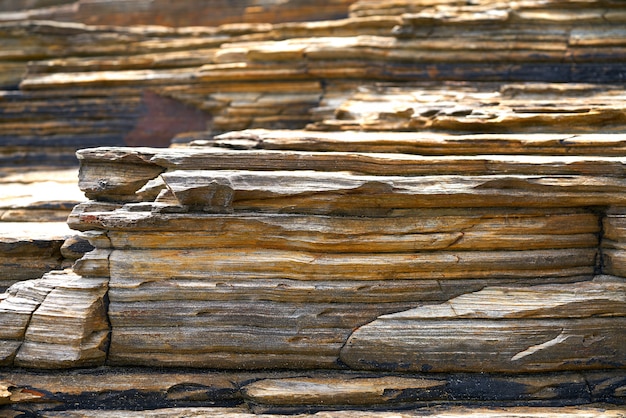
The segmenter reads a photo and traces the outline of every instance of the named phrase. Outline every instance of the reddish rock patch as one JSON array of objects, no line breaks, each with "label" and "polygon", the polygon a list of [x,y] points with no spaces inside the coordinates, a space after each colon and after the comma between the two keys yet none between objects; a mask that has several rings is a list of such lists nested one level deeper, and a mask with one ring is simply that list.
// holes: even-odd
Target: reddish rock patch
[{"label": "reddish rock patch", "polygon": [[206,130],[211,120],[210,115],[196,108],[173,99],[161,96],[151,91],[146,90],[143,94],[143,108],[135,126],[124,138],[124,143],[129,146],[169,147],[172,137],[184,132]]}]

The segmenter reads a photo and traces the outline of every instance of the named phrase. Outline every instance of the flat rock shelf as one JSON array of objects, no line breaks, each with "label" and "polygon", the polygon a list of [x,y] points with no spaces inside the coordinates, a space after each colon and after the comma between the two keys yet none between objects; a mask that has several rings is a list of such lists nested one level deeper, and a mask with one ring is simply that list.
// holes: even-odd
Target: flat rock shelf
[{"label": "flat rock shelf", "polygon": [[[183,369],[246,370],[252,375],[230,388],[224,403],[245,404],[257,412],[289,413],[339,408],[390,409],[470,399],[475,395],[485,402],[524,405],[623,403],[626,356],[626,288],[620,265],[624,210],[623,159],[615,155],[616,134],[599,135],[594,144],[594,155],[569,155],[571,144],[542,137],[540,142],[549,153],[533,154],[533,136],[514,141],[525,150],[517,156],[491,154],[434,156],[356,150],[365,142],[413,144],[434,139],[420,134],[254,130],[229,133],[212,141],[167,149],[139,148],[102,148],[79,150],[79,185],[90,200],[76,205],[67,222],[96,248],[76,261],[72,269],[11,287],[0,305],[3,310],[3,365],[53,369],[99,366],[106,375],[130,367]],[[496,138],[448,134],[439,146],[455,148],[459,142]],[[232,149],[228,144],[247,141],[273,146]],[[480,395],[464,392],[473,384],[484,388]],[[598,392],[589,393],[589,379],[597,379]],[[249,170],[233,170],[233,166],[250,164]],[[267,370],[293,372],[273,376]],[[337,143],[337,150],[321,150]]]},{"label": "flat rock shelf", "polygon": [[[626,148],[624,75],[626,3],[612,0],[561,1],[339,0],[325,2],[348,10],[346,17],[330,21],[271,23],[256,21],[212,27],[98,26],[66,22],[5,20],[0,26],[0,85],[8,89],[0,93],[0,162],[17,165],[2,172],[0,207],[0,285],[7,289],[0,297],[0,416],[49,417],[315,416],[320,417],[626,417]],[[163,2],[111,2],[115,6],[154,13]],[[106,9],[106,1],[80,1],[75,12]],[[303,17],[311,2],[293,0],[280,5],[296,8]],[[261,16],[266,8],[246,6],[246,15]],[[51,169],[61,177],[46,181]]]}]

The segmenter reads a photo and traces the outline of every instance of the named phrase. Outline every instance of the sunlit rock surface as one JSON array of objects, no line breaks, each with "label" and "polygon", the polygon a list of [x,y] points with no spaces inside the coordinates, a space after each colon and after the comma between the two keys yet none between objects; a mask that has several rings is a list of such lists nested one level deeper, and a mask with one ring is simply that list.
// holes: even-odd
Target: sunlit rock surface
[{"label": "sunlit rock surface", "polygon": [[[2,269],[7,290],[0,298],[0,401],[11,416],[134,416],[214,416],[247,416],[251,414],[315,414],[319,416],[624,416],[626,377],[626,308],[623,260],[626,207],[623,65],[626,8],[618,1],[543,2],[371,1],[355,1],[345,18],[301,23],[238,19],[242,23],[200,27],[100,26],[7,18],[11,4],[3,4],[0,116],[0,159],[10,167],[2,178]],[[159,2],[80,2],[70,5],[46,3],[47,10],[75,16],[90,8],[126,9],[128,20],[141,7],[147,19]],[[15,223],[46,224],[34,232]],[[245,12],[262,14],[267,2]]]}]

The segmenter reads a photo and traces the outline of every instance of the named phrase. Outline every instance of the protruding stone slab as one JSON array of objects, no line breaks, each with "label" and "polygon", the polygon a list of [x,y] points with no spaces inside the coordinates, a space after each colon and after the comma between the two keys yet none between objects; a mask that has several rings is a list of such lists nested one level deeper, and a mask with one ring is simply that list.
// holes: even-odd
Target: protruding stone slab
[{"label": "protruding stone slab", "polygon": [[62,267],[65,258],[60,249],[66,240],[76,233],[70,229],[65,222],[0,222],[0,269],[2,273],[0,279],[0,291],[4,290],[17,281],[31,279],[38,279],[45,273]]},{"label": "protruding stone slab", "polygon": [[342,350],[341,359],[353,368],[383,370],[445,372],[449,371],[484,372],[517,372],[598,369],[609,367],[626,368],[626,353],[624,343],[626,321],[624,279],[599,277],[592,282],[583,282],[560,288],[549,285],[521,289],[511,288],[488,288],[476,293],[461,296],[441,305],[423,306],[409,311],[383,316],[355,331]]},{"label": "protruding stone slab", "polygon": [[379,377],[353,377],[346,376],[338,379],[328,378],[307,378],[273,379],[261,380],[245,386],[243,390],[243,396],[255,406],[255,412],[260,412],[266,409],[263,405],[271,405],[274,409],[278,409],[282,406],[299,407],[305,410],[323,408],[323,404],[346,409],[355,406],[366,406],[371,409],[384,405],[388,407],[417,400],[426,401],[433,399],[440,399],[447,383],[444,379],[391,376]]},{"label": "protruding stone slab", "polygon": [[103,365],[107,355],[110,328],[107,317],[107,308],[105,300],[108,278],[100,279],[83,278],[68,272],[63,283],[57,284],[33,314],[24,335],[24,341],[15,358],[15,365],[23,367],[32,367],[52,369],[59,368]]},{"label": "protruding stone slab", "polygon": [[105,297],[107,290],[108,278],[92,279],[83,278],[67,270],[50,272],[38,280],[18,282],[9,289],[0,303],[0,320],[3,324],[0,339],[2,349],[2,364],[41,368],[59,368],[83,366],[95,366],[104,364],[109,336],[109,327]]}]

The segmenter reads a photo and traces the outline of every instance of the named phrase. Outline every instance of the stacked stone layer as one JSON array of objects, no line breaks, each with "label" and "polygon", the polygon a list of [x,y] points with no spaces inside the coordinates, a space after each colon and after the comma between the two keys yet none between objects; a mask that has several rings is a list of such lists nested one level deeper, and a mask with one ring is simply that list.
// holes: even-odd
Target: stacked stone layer
[{"label": "stacked stone layer", "polygon": [[[79,150],[79,186],[89,200],[76,206],[67,222],[96,248],[76,261],[73,268],[12,285],[0,300],[0,365],[52,369],[104,366],[130,373],[126,367],[185,368],[187,374],[156,383],[137,369],[134,377],[154,404],[137,403],[136,408],[245,403],[255,412],[291,413],[329,408],[410,408],[437,402],[480,401],[519,405],[624,404],[626,294],[623,264],[625,200],[622,66],[624,6],[616,2],[591,0],[577,3],[527,1],[514,3],[429,1],[356,2],[348,20],[305,24],[243,25],[187,29],[126,29],[43,23],[7,26],[14,52],[22,47],[25,33],[57,31],[71,55],[32,62],[19,90],[8,94],[7,117],[26,121],[30,115],[45,115],[43,126],[15,123],[7,159],[32,155],[22,140],[28,132],[31,143],[76,134],[57,159],[101,127],[116,129],[107,145],[143,143],[145,127],[167,116],[209,128],[177,136],[176,142],[190,142],[170,149],[102,147]],[[59,402],[43,382],[40,393],[20,382],[0,384],[0,402]],[[73,389],[77,408],[101,398],[103,389]],[[189,373],[189,368],[249,370],[226,378]],[[45,101],[76,106],[64,125]],[[32,113],[19,111],[30,99],[38,101]],[[95,55],[84,49],[83,39],[93,39]],[[122,101],[111,105],[104,93],[115,93]],[[41,53],[42,36],[28,53]],[[81,377],[87,384],[92,377],[87,370]]]},{"label": "stacked stone layer", "polygon": [[[509,336],[498,342],[513,350],[516,337],[529,354],[511,353],[506,364],[493,361],[493,369],[481,360],[462,371],[534,371],[602,368],[623,363],[620,328],[624,297],[619,278],[598,281],[598,305],[612,317],[595,319],[595,302],[573,314],[563,314],[594,276],[603,271],[600,237],[603,207],[623,205],[621,158],[592,156],[469,156],[448,157],[407,154],[375,154],[346,150],[329,152],[309,150],[315,144],[320,148],[349,134],[308,134],[307,151],[297,150],[305,132],[248,131],[219,137],[213,146],[164,150],[103,148],[81,151],[80,187],[92,201],[77,206],[69,222],[74,229],[102,232],[89,237],[96,250],[79,260],[73,269],[85,277],[109,278],[109,317],[112,329],[108,363],[118,365],[130,364],[238,368],[332,368],[349,366],[398,370],[446,369],[436,365],[438,360],[448,365],[444,352],[433,352],[434,362],[411,366],[405,361],[385,361],[386,366],[365,360],[353,344],[375,318],[428,303],[441,302],[491,286],[508,286],[504,292],[516,292],[515,287],[552,283],[555,288],[532,287],[518,295],[523,304],[550,288],[561,295],[554,308],[543,306],[520,313],[501,313],[512,320],[493,332]],[[592,328],[605,348],[590,348],[584,360],[566,361],[560,357]],[[360,139],[419,143],[420,135],[385,133],[349,133],[358,148]],[[284,150],[228,150],[229,143],[277,145],[282,140]],[[471,327],[490,323],[501,314],[467,316],[468,338],[475,334]],[[529,347],[544,344],[548,347],[536,361]],[[577,292],[560,294],[556,283],[568,283]],[[567,329],[563,335],[546,338],[557,329]],[[609,145],[618,134],[606,134],[603,138]],[[617,306],[607,305],[606,297],[617,298]],[[232,166],[246,166],[249,170],[232,171]],[[516,330],[515,326],[526,326],[530,334]],[[367,346],[374,359],[382,355]],[[552,143],[553,152],[564,143]],[[388,339],[386,332],[374,333]]]},{"label": "stacked stone layer", "polygon": [[127,26],[132,25],[195,26],[215,26],[227,23],[268,23],[335,19],[347,16],[349,7],[355,0],[331,0],[314,2],[310,0],[266,0],[261,2],[250,0],[212,0],[206,1],[182,0],[175,2],[163,0],[116,0],[112,1],[86,0],[28,1],[4,0],[0,5],[0,21],[7,20],[41,19],[80,22],[86,24]]},{"label": "stacked stone layer", "polygon": [[[88,26],[81,24],[34,21],[12,22],[0,24],[2,84],[7,89],[0,100],[0,119],[7,129],[0,137],[7,162],[31,161],[56,155],[58,162],[71,163],[75,149],[96,146],[138,145],[167,146],[172,136],[186,132],[208,130],[211,134],[251,128],[296,129],[313,122],[332,120],[336,109],[340,120],[354,111],[378,82],[455,81],[509,82],[534,81],[561,83],[613,83],[619,86],[624,80],[625,11],[622,3],[596,0],[568,6],[562,2],[480,2],[473,5],[445,2],[407,2],[388,9],[369,2],[357,2],[347,18],[332,21],[235,24],[198,28]],[[550,109],[549,101],[527,108],[519,104],[533,95],[514,85],[502,88],[499,97],[482,97],[495,89],[467,92],[472,102],[501,100],[515,112],[525,115],[510,120],[517,127],[530,123],[555,131],[562,124],[583,126],[582,118],[592,122],[590,127],[621,125],[623,101],[614,91],[582,91],[590,86],[549,87],[544,100],[558,99],[559,94],[580,96],[570,105],[558,104],[564,114],[534,119],[532,114]],[[492,119],[505,116],[500,108],[476,109],[455,127],[442,116],[459,117],[468,109],[415,108],[413,103],[402,109],[389,109],[385,126],[394,129],[493,129]],[[406,96],[386,91],[394,100],[406,101]],[[435,122],[431,116],[442,109]],[[558,119],[554,127],[548,119]],[[366,129],[379,129],[366,123]],[[357,93],[361,85],[367,91]],[[429,100],[417,97],[410,101]]]}]

